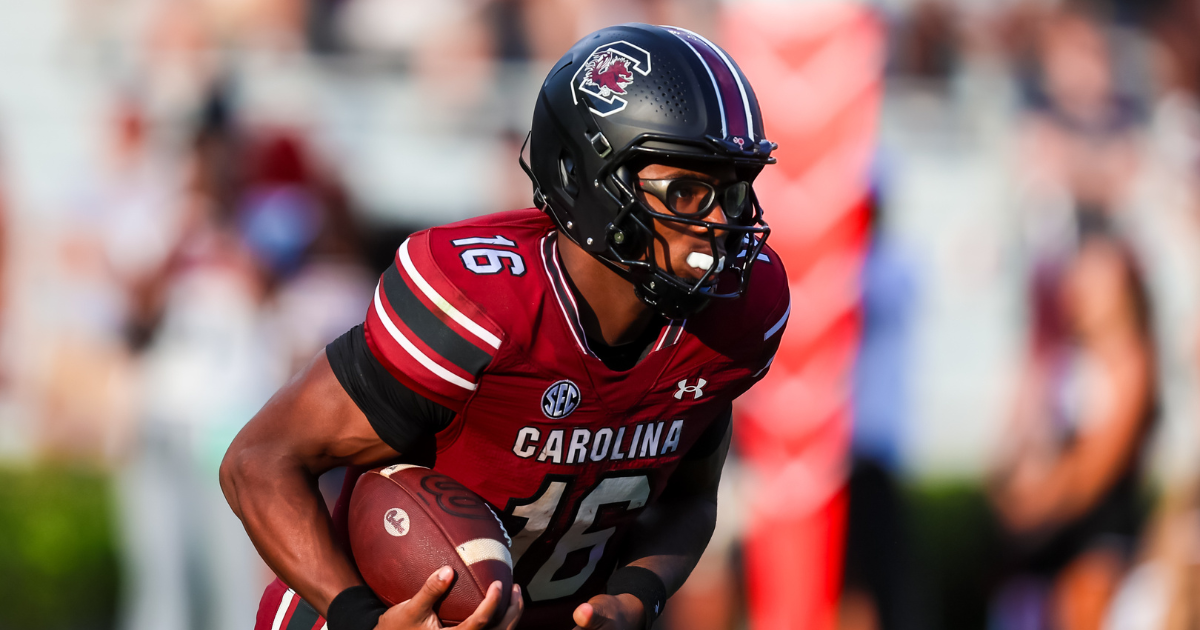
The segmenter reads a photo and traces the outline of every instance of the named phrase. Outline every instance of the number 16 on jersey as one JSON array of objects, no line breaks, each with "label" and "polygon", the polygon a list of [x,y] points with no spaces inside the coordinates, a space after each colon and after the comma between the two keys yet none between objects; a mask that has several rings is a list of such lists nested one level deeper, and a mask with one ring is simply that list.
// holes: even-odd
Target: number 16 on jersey
[{"label": "number 16 on jersey", "polygon": [[[592,575],[605,552],[607,543],[616,531],[616,526],[590,532],[602,507],[623,504],[628,512],[645,507],[650,495],[650,484],[646,475],[605,477],[578,502],[574,519],[568,529],[553,543],[553,550],[536,571],[525,589],[532,601],[552,600],[572,595],[582,587]],[[513,536],[512,554],[515,568],[520,564],[524,555],[569,505],[564,505],[563,498],[568,489],[569,481],[552,480],[542,488],[540,492],[528,501],[520,504],[510,503],[508,511],[512,516],[526,519],[523,528]],[[589,549],[586,565],[574,575],[554,579],[571,553]]]}]

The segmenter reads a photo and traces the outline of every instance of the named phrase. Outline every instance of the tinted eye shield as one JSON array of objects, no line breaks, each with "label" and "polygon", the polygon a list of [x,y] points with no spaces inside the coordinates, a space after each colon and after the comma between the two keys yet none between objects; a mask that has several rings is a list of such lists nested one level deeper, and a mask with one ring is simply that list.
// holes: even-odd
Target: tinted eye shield
[{"label": "tinted eye shield", "polygon": [[714,185],[704,181],[685,177],[664,179],[638,179],[638,185],[641,190],[655,197],[677,216],[695,219],[704,219],[719,205],[727,218],[737,220],[745,213],[749,206],[751,185],[748,181],[736,181],[722,185]]},{"label": "tinted eye shield", "polygon": [[[716,259],[699,279],[693,281],[669,274],[658,264],[656,248],[645,247],[645,260],[632,260],[622,257],[617,261],[632,268],[639,268],[690,294],[698,293],[713,298],[735,299],[743,295],[748,283],[750,266],[761,251],[771,228],[761,221],[762,212],[755,201],[750,216],[756,219],[752,225],[737,223],[718,223],[657,211],[626,190],[631,200],[627,208],[623,209],[617,220],[624,218],[623,225],[632,222],[652,238],[657,238],[658,232],[653,226],[653,220],[679,225],[701,227],[711,252],[726,252],[724,260]],[[732,281],[728,286],[723,280]],[[623,181],[616,184],[623,187]]]},{"label": "tinted eye shield", "polygon": [[[694,281],[682,279],[667,273],[658,266],[653,247],[645,247],[645,259],[629,259],[610,246],[610,254],[614,260],[634,270],[649,274],[689,294],[699,294],[713,298],[733,299],[742,296],[748,286],[750,271],[770,232],[770,228],[762,219],[764,213],[748,180],[738,193],[745,193],[745,200],[737,217],[729,216],[730,223],[715,223],[703,220],[717,203],[691,216],[657,211],[641,200],[631,186],[630,177],[618,177],[618,170],[634,158],[668,163],[681,155],[674,150],[645,147],[646,141],[691,144],[710,153],[687,158],[729,163],[755,173],[765,164],[774,163],[774,159],[761,154],[747,155],[712,154],[712,145],[649,134],[644,134],[616,154],[599,173],[595,184],[603,189],[621,208],[610,225],[610,241],[620,243],[624,237],[617,226],[635,224],[652,239],[656,233],[652,225],[654,220],[681,225],[703,227],[712,252],[727,251],[723,272],[717,272],[722,263],[716,259],[701,278]],[[714,193],[727,192],[731,186],[712,187]],[[649,184],[666,192],[670,185]],[[718,246],[718,239],[724,239],[727,246]],[[655,192],[638,185],[650,195]],[[671,207],[670,201],[664,201],[664,206]],[[643,180],[649,182],[672,180]]]}]

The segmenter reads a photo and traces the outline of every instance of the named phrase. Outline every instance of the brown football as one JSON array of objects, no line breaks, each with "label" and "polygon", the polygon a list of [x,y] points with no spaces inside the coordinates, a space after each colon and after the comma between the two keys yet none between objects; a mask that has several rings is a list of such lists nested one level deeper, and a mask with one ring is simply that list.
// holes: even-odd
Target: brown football
[{"label": "brown football", "polygon": [[466,619],[484,599],[488,586],[497,579],[502,583],[501,596],[496,618],[507,608],[512,587],[511,542],[494,512],[480,497],[450,477],[421,466],[398,464],[369,471],[359,478],[351,496],[349,515],[349,533],[352,552],[362,577],[381,599],[391,605],[410,599],[422,586],[431,574],[443,566],[451,566],[456,575],[451,589],[435,608],[435,612],[445,625],[456,625]]}]

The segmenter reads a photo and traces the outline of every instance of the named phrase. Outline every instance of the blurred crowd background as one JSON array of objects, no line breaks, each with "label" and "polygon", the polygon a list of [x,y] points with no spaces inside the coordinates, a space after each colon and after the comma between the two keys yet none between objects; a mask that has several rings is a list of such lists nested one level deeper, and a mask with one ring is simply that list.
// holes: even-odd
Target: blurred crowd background
[{"label": "blurred crowd background", "polygon": [[[249,629],[268,572],[219,494],[216,468],[231,438],[275,389],[326,343],[362,319],[375,280],[406,234],[433,225],[530,204],[530,186],[516,161],[544,72],[581,34],[625,20],[677,24],[723,42],[722,20],[734,0],[7,0],[0,3],[0,628]],[[881,98],[869,172],[862,175],[868,247],[857,275],[860,332],[852,386],[852,440],[841,469],[850,494],[835,622],[840,629],[1183,629],[1200,627],[1200,116],[1200,4],[1186,0],[882,0],[858,4],[882,27]],[[687,629],[746,627],[735,461],[716,542],[661,624]],[[807,211],[763,200],[768,219]]]}]

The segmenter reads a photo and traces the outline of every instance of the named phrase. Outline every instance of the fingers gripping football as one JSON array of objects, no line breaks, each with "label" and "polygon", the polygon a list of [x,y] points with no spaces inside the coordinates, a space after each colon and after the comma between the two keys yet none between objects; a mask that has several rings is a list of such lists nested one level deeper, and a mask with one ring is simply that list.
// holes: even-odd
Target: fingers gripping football
[{"label": "fingers gripping football", "polygon": [[[450,567],[442,567],[428,578],[422,587],[413,597],[392,607],[381,616],[376,630],[431,630],[444,628],[435,611],[436,604],[447,592],[453,582],[454,572]],[[501,583],[497,580],[489,586],[485,597],[473,613],[456,627],[463,630],[515,630],[523,610],[523,600],[519,586],[514,585],[508,608],[502,616],[497,615],[501,599]],[[499,621],[491,624],[499,616]]]},{"label": "fingers gripping football", "polygon": [[575,609],[573,613],[573,621],[577,624],[575,630],[633,630],[641,628],[643,624],[641,602],[631,595],[597,595]]}]

